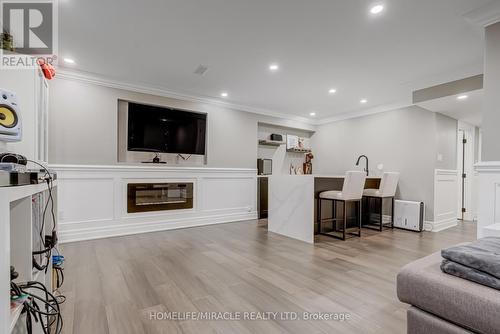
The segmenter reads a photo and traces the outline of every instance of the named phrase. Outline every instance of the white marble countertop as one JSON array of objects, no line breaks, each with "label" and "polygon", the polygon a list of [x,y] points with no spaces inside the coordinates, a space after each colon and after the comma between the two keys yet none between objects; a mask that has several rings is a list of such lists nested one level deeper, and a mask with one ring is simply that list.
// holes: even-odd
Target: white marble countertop
[{"label": "white marble countertop", "polygon": [[[277,176],[284,177],[282,176],[297,177],[303,177],[322,178],[334,178],[341,179],[345,178],[345,175],[341,174],[290,174],[292,175],[286,174],[276,174],[272,175],[267,175],[264,177],[272,177]],[[369,176],[366,178],[371,179],[379,179],[382,177],[378,176]]]},{"label": "white marble countertop", "polygon": [[[341,175],[325,174],[312,174],[311,176],[318,178],[345,178],[345,175]],[[382,177],[378,176],[373,176],[369,175],[371,176],[367,176],[367,179],[379,179]]]}]

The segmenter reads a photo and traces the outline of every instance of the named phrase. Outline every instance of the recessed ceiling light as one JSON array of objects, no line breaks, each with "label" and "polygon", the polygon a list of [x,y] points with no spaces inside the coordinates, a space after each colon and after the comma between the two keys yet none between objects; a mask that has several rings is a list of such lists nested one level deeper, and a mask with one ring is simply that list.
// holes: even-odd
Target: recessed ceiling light
[{"label": "recessed ceiling light", "polygon": [[374,6],[370,9],[370,13],[375,15],[378,14],[379,14],[384,11],[384,6],[380,4]]},{"label": "recessed ceiling light", "polygon": [[76,62],[72,59],[70,58],[64,58],[64,62],[69,64],[73,64]]},{"label": "recessed ceiling light", "polygon": [[365,104],[369,101],[367,99],[363,99],[361,100],[360,101],[361,104]]},{"label": "recessed ceiling light", "polygon": [[228,97],[228,93],[226,92],[222,92],[220,95],[220,96],[226,98],[224,97]]},{"label": "recessed ceiling light", "polygon": [[312,116],[316,116],[316,113],[314,112],[312,112],[308,115]]},{"label": "recessed ceiling light", "polygon": [[459,100],[464,100],[468,98],[468,95],[461,95],[456,98]]},{"label": "recessed ceiling light", "polygon": [[277,64],[273,64],[269,65],[269,70],[271,71],[275,71],[279,70],[279,65]]},{"label": "recessed ceiling light", "polygon": [[329,90],[329,94],[334,94],[338,91],[337,90],[333,88]]}]

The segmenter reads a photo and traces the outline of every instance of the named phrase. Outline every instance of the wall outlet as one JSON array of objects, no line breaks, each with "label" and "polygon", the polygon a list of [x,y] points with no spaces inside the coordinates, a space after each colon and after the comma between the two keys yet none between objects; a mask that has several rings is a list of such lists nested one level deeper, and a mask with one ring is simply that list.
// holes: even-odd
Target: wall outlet
[{"label": "wall outlet", "polygon": [[437,161],[442,162],[443,160],[443,155],[440,153],[438,153],[437,156]]}]

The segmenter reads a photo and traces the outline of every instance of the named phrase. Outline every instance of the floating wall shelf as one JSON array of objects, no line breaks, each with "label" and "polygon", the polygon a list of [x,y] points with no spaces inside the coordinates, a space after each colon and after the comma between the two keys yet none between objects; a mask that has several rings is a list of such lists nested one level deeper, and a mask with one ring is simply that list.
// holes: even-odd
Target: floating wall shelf
[{"label": "floating wall shelf", "polygon": [[285,144],[285,142],[276,141],[266,140],[259,140],[259,145],[270,146],[272,146],[277,147]]},{"label": "floating wall shelf", "polygon": [[298,153],[309,153],[313,151],[310,149],[303,149],[297,148],[293,148],[291,149],[287,149],[287,152]]}]

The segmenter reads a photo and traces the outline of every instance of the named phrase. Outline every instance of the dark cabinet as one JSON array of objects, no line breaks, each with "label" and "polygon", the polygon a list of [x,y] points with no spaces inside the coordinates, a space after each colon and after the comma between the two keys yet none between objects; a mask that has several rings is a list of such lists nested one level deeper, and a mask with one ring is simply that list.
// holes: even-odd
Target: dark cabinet
[{"label": "dark cabinet", "polygon": [[258,205],[258,218],[260,219],[267,218],[268,216],[268,178],[266,177],[261,177],[259,178],[258,179],[258,197],[257,201]]}]

